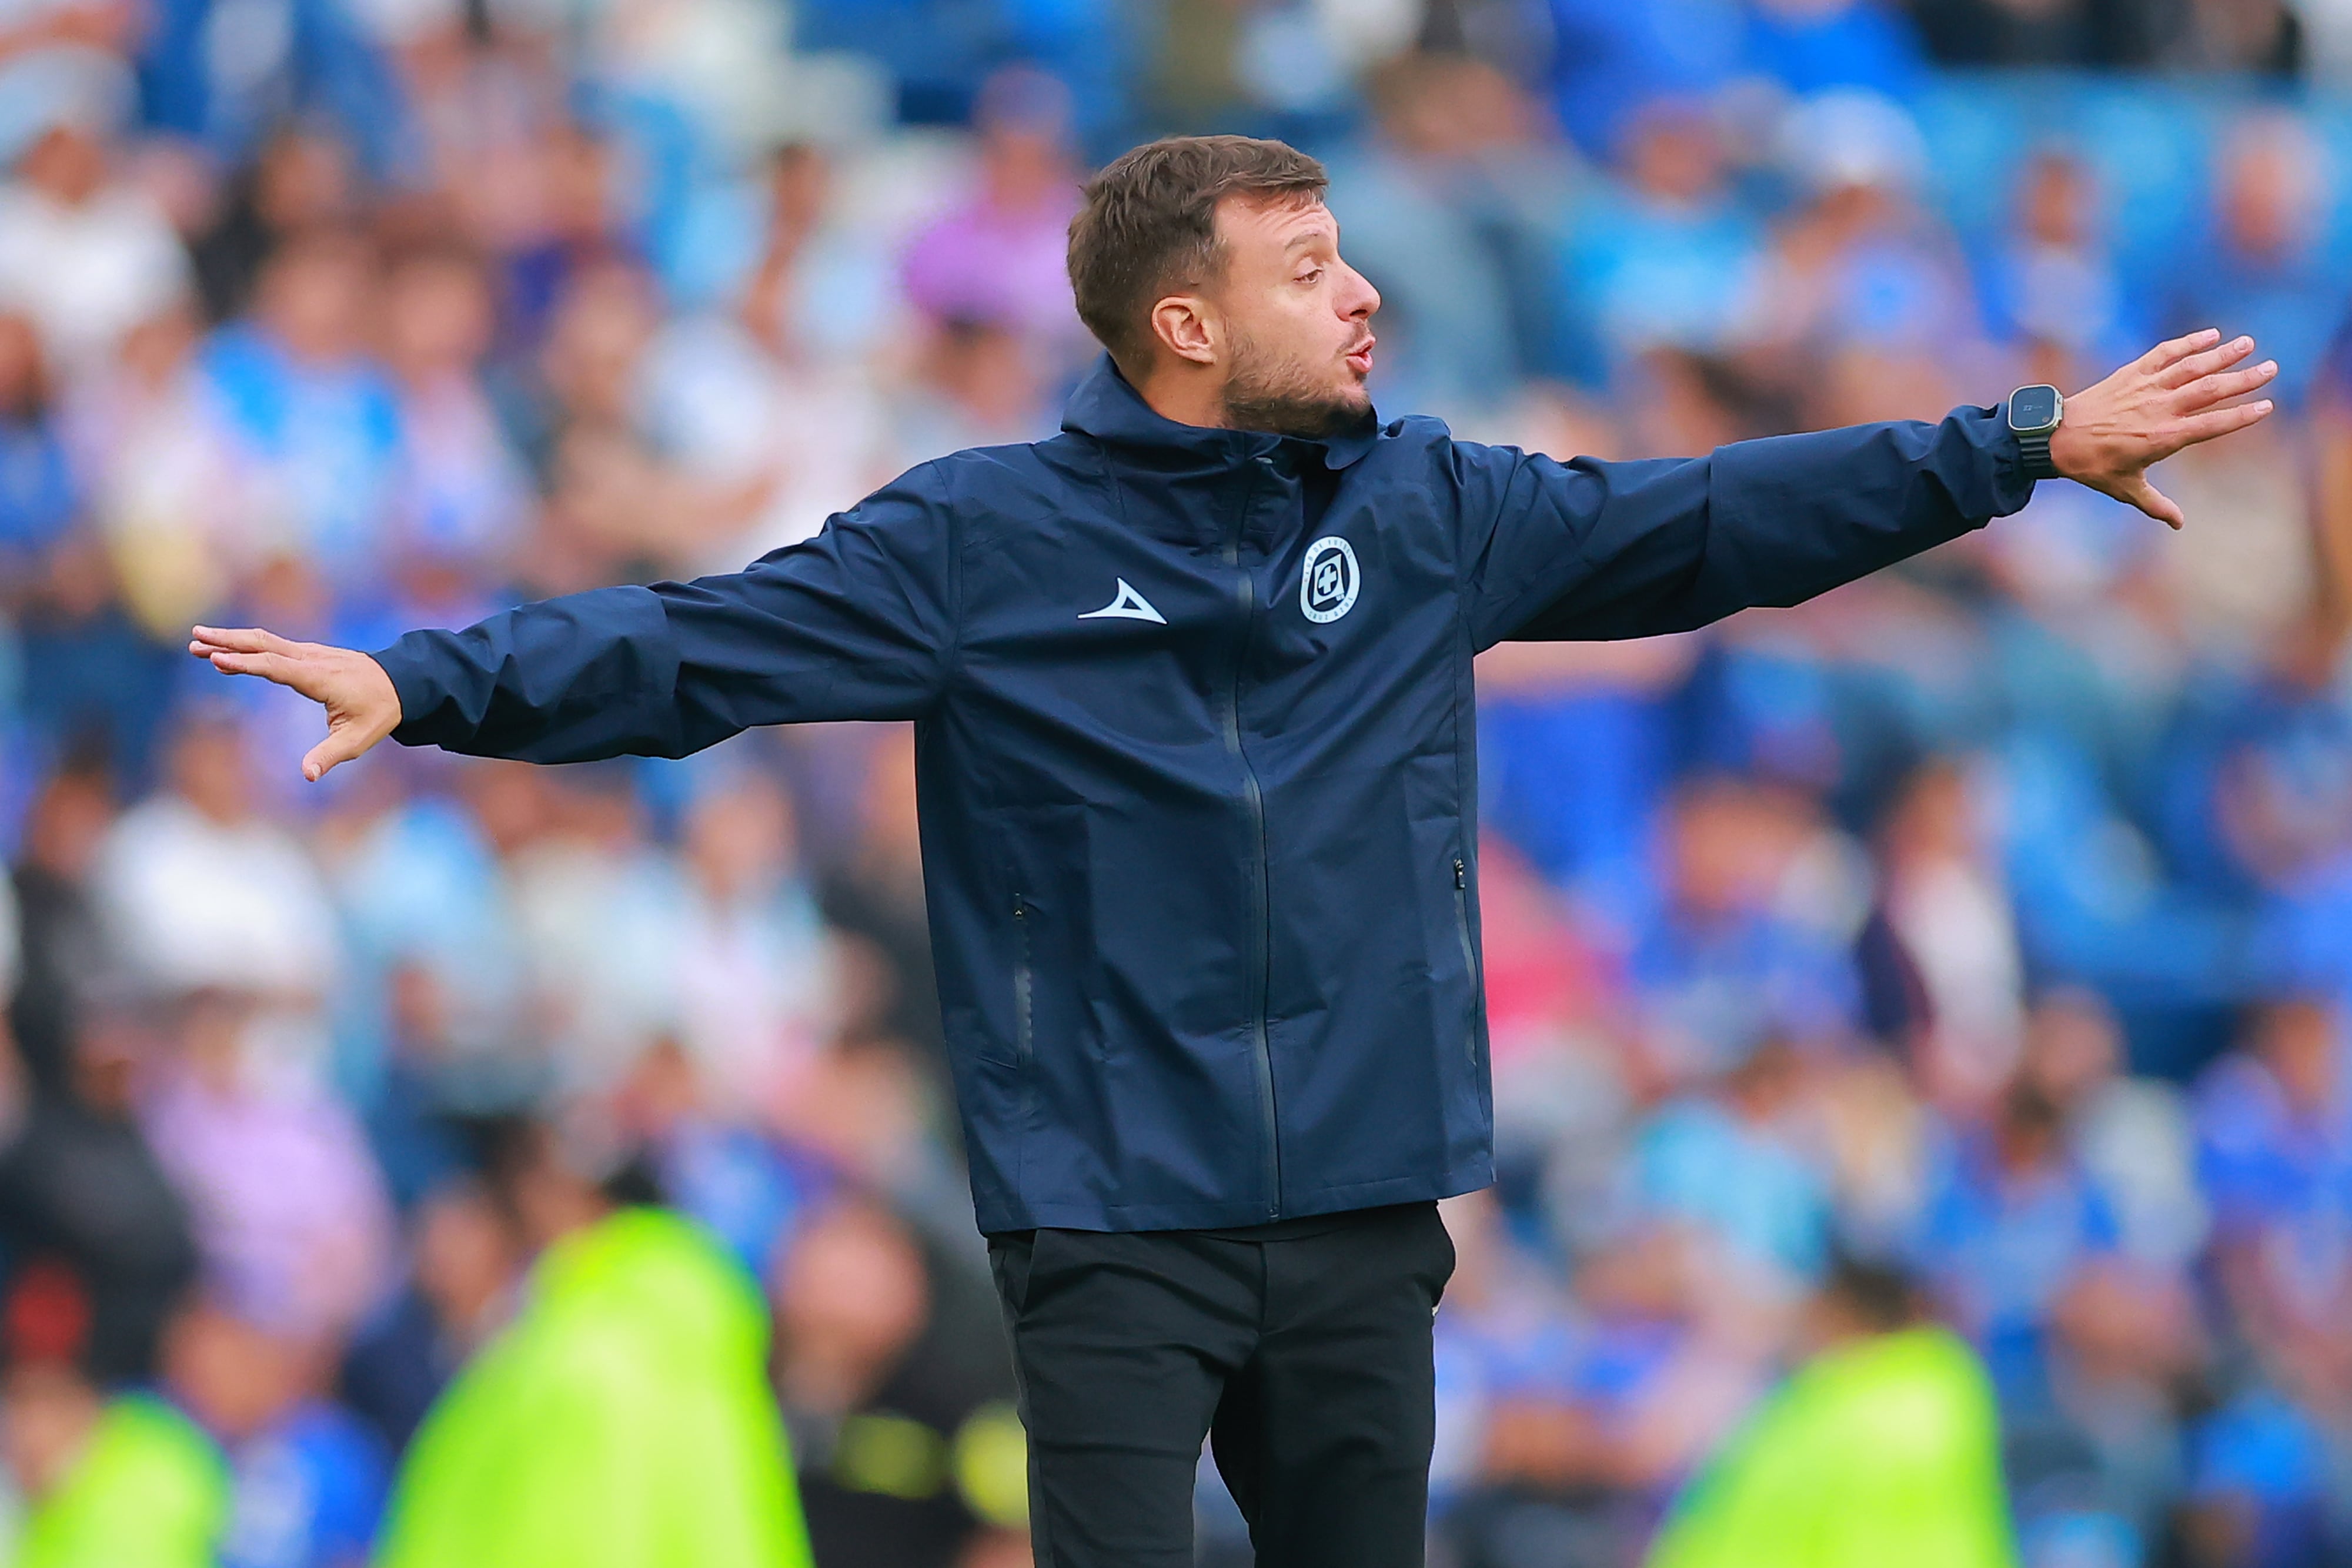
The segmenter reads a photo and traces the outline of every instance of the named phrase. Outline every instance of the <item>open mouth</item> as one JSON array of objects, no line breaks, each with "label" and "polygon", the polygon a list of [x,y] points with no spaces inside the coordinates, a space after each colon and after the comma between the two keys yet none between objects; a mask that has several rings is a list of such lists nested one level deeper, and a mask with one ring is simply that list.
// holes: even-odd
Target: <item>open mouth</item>
[{"label": "open mouth", "polygon": [[1376,340],[1369,338],[1345,355],[1346,361],[1360,373],[1368,373],[1372,363],[1372,352]]}]

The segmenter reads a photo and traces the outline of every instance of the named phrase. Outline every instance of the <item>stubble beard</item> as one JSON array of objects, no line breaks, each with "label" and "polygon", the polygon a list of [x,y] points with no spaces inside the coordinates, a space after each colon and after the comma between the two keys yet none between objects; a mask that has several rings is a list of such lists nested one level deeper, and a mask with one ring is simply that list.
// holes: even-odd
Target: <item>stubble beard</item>
[{"label": "stubble beard", "polygon": [[1327,439],[1370,430],[1375,417],[1370,398],[1360,382],[1345,391],[1317,384],[1302,366],[1261,353],[1254,344],[1245,340],[1235,342],[1234,366],[1222,396],[1227,426],[1311,440]]}]

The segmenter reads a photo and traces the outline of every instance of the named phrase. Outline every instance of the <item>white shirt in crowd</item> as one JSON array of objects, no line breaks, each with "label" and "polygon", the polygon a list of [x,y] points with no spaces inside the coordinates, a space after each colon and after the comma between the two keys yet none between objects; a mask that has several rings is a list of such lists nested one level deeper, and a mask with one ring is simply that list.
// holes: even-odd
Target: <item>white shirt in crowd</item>
[{"label": "white shirt in crowd", "polygon": [[299,840],[258,817],[228,826],[205,816],[174,795],[161,793],[126,813],[110,831],[96,866],[96,887],[133,973],[161,993],[210,988],[281,998],[320,998],[331,985],[341,957],[336,912],[318,871]]},{"label": "white shirt in crowd", "polygon": [[71,206],[20,183],[0,187],[0,306],[25,311],[40,329],[46,350],[57,368],[78,372],[106,360],[129,328],[166,309],[191,287],[191,270],[185,251],[161,208],[144,192],[119,183]]}]

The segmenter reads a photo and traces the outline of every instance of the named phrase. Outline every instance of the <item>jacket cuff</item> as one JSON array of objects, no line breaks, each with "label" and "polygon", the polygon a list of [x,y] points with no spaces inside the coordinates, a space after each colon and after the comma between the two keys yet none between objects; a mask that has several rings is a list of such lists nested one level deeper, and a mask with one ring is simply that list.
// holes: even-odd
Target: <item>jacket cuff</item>
[{"label": "jacket cuff", "polygon": [[421,633],[410,632],[391,646],[369,654],[390,677],[401,706],[402,719],[390,737],[405,747],[433,744],[422,728],[422,720],[436,708],[441,695],[430,674],[420,651],[411,646]]},{"label": "jacket cuff", "polygon": [[2033,495],[2036,480],[2030,476],[2017,434],[2010,428],[2003,406],[1965,410],[1960,416],[1981,423],[1979,443],[1990,460],[1990,517],[2006,517],[2023,509]]}]

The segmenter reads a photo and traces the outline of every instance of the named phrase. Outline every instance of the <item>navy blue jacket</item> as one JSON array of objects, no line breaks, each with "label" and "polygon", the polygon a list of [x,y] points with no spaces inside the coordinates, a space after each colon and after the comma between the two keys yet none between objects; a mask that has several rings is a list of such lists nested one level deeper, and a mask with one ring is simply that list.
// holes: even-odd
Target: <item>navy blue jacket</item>
[{"label": "navy blue jacket", "polygon": [[1425,417],[1324,443],[1177,424],[1153,413],[1106,361],[1076,392],[1059,436],[931,461],[738,575],[589,591],[509,611],[462,632],[414,632],[378,656],[402,698],[401,741],[539,761],[688,753],[753,726],[814,720],[915,720],[922,846],[940,993],[982,1229],[1217,1228],[1456,1194],[1490,1181],[1491,1107],[1479,967],[1473,655],[1503,639],[1612,639],[1696,628],[1748,605],[1790,605],[2018,509],[2030,495],[2014,440],[1991,411],[1734,444],[1695,461],[1570,462],[1460,441]]}]

